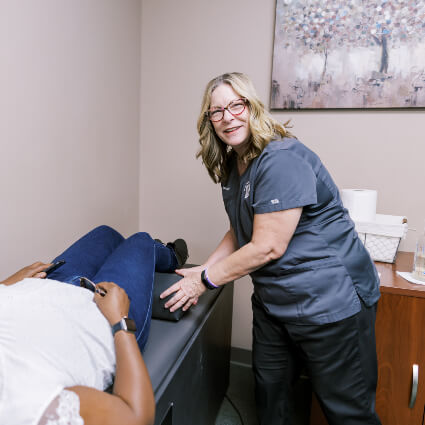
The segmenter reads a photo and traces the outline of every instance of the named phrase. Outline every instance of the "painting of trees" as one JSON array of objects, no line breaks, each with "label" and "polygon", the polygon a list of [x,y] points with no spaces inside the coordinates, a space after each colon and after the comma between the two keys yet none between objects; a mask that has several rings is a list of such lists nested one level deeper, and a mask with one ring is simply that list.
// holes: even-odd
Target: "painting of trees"
[{"label": "painting of trees", "polygon": [[425,1],[408,0],[277,0],[272,93],[272,108],[346,107],[392,107],[425,106],[425,96],[423,92],[425,68]]}]

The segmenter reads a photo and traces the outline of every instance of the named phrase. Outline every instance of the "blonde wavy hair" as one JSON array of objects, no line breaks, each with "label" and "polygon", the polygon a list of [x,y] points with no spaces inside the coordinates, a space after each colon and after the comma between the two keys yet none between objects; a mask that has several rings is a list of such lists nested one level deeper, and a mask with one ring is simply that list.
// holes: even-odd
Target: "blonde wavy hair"
[{"label": "blonde wavy hair", "polygon": [[210,176],[215,183],[226,182],[230,171],[230,160],[235,153],[231,147],[226,145],[217,135],[211,122],[208,116],[208,111],[211,105],[211,96],[214,90],[219,86],[223,84],[228,84],[240,96],[246,99],[250,113],[249,118],[249,123],[251,134],[251,139],[248,148],[241,159],[246,162],[249,162],[260,155],[263,150],[272,139],[287,137],[292,135],[285,128],[288,122],[282,125],[270,116],[259,99],[253,84],[249,77],[242,73],[235,72],[223,74],[213,79],[208,83],[204,93],[201,109],[197,124],[199,136],[200,150],[196,153],[196,158],[201,157],[204,164]]}]

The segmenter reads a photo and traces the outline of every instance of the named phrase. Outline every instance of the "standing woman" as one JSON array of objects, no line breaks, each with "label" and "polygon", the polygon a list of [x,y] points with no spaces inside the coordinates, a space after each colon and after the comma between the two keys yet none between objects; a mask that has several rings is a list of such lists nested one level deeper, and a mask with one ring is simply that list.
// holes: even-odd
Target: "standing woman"
[{"label": "standing woman", "polygon": [[184,277],[161,295],[175,294],[165,305],[173,311],[179,308],[188,309],[206,289],[212,289],[250,273],[254,284],[252,300],[253,316],[253,366],[256,384],[257,411],[261,425],[292,424],[293,407],[292,386],[303,366],[307,368],[314,389],[330,425],[350,425],[381,424],[375,410],[377,367],[374,329],[376,306],[379,296],[379,279],[372,260],[358,237],[353,224],[342,204],[336,185],[317,155],[292,136],[266,112],[249,78],[242,73],[228,73],[213,79],[207,86],[198,123],[201,147],[199,153],[213,181],[221,184],[224,203],[230,222],[230,228],[216,249],[202,266],[178,271]]}]

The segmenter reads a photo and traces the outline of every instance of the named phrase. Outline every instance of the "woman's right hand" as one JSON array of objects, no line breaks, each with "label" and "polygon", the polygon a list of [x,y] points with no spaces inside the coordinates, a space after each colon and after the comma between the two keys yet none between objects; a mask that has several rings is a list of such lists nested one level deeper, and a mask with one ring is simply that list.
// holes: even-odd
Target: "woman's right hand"
[{"label": "woman's right hand", "polygon": [[204,265],[200,265],[194,267],[178,269],[175,270],[175,273],[183,277],[192,272],[201,272],[207,267]]},{"label": "woman's right hand", "polygon": [[[175,273],[183,277],[186,277],[189,273],[196,272],[201,272],[207,267],[204,265],[200,265],[198,266],[193,267],[189,268],[177,269],[176,268]],[[197,297],[193,299],[192,304],[194,306],[196,306],[198,302],[199,298],[200,297]]]},{"label": "woman's right hand", "polygon": [[112,282],[99,282],[96,286],[106,294],[103,297],[97,289],[94,296],[95,302],[102,313],[111,325],[111,326],[120,321],[123,317],[128,315],[130,304],[129,299],[124,289]]},{"label": "woman's right hand", "polygon": [[46,273],[42,271],[53,264],[49,263],[44,263],[39,261],[23,268],[5,280],[0,283],[7,285],[11,285],[20,281],[26,278],[46,278]]}]

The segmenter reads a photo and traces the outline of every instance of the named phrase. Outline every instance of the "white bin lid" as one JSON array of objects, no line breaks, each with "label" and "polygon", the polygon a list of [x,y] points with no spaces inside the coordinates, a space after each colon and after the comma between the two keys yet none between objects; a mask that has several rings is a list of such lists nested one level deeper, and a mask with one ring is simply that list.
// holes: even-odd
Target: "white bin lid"
[{"label": "white bin lid", "polygon": [[398,237],[402,238],[406,235],[408,227],[407,220],[406,216],[394,216],[390,215],[376,214],[375,220],[370,222],[361,222],[355,221],[355,227],[358,233],[363,233],[374,234],[384,236],[394,237]]}]

